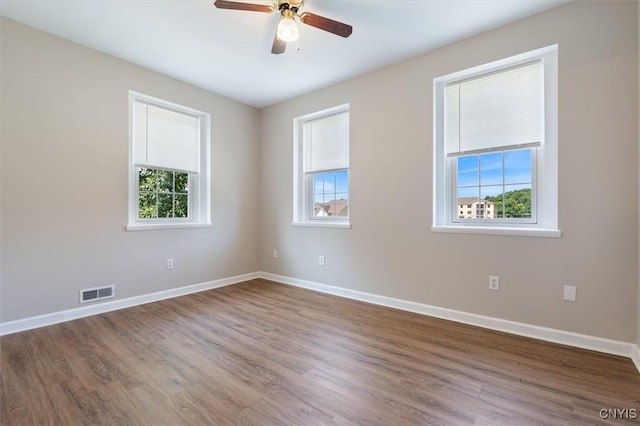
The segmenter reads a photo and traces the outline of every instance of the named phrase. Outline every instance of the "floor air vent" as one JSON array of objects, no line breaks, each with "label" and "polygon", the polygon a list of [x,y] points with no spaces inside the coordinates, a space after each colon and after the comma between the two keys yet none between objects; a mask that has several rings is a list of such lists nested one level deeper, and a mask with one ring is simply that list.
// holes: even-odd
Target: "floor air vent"
[{"label": "floor air vent", "polygon": [[80,291],[80,303],[84,303],[113,297],[114,295],[114,286],[112,285],[98,288],[84,289]]}]

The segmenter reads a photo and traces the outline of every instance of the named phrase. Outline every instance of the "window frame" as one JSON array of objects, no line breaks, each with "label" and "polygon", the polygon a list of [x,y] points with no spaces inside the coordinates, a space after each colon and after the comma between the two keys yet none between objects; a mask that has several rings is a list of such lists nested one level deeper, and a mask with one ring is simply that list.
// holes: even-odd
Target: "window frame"
[{"label": "window frame", "polygon": [[[146,167],[136,166],[135,178],[136,182],[135,184],[137,193],[135,198],[138,200],[137,213],[138,221],[146,223],[153,223],[160,220],[164,223],[180,223],[186,221],[192,220],[193,215],[192,211],[194,207],[193,197],[191,196],[191,192],[187,192],[188,202],[188,217],[173,217],[169,218],[165,217],[149,218],[140,218],[139,203],[141,194],[140,189],[140,170],[143,169],[168,172],[173,173],[182,173],[187,175],[189,191],[197,191],[198,179],[194,179],[194,174],[181,171],[176,171],[171,169]],[[147,191],[158,195],[156,196],[170,194],[173,196],[186,194],[184,193],[179,193],[175,191],[175,176],[173,176],[174,182],[173,190],[169,192],[161,192],[156,189],[155,191]]]},{"label": "window frame", "polygon": [[[303,165],[306,159],[304,129],[306,123],[312,121],[344,113],[350,113],[350,104],[347,103],[294,118],[293,123],[293,218],[292,225],[297,226],[343,228],[350,228],[351,204],[351,176],[350,167],[345,169],[325,170],[305,173]],[[336,172],[347,170],[347,183],[348,209],[347,216],[338,216],[317,217],[313,216],[313,209],[314,203],[313,178],[316,173]],[[351,139],[349,134],[349,144]]]},{"label": "window frame", "polygon": [[[438,77],[433,80],[433,220],[431,228],[433,232],[484,234],[549,237],[561,237],[561,232],[558,228],[558,56],[558,45],[556,44]],[[543,136],[539,146],[532,148],[533,165],[532,172],[532,213],[537,219],[534,224],[526,221],[502,219],[467,219],[463,221],[453,220],[457,215],[457,176],[455,163],[458,157],[448,156],[445,151],[445,100],[445,88],[448,83],[473,78],[530,62],[539,59],[543,66],[544,93]],[[468,154],[481,155],[489,151],[500,152],[526,147],[509,147],[503,146]]]},{"label": "window frame", "polygon": [[[211,208],[210,137],[210,114],[202,111],[133,91],[129,91],[128,103],[129,109],[129,157],[128,162],[129,176],[128,180],[129,188],[128,219],[127,231],[151,230],[200,227],[211,227]],[[200,162],[199,173],[194,173],[184,170],[176,170],[159,167],[143,167],[150,169],[187,173],[189,180],[189,205],[188,218],[139,218],[139,169],[134,160],[134,123],[133,106],[135,101],[179,113],[197,117],[200,123]]]},{"label": "window frame", "polygon": [[[452,193],[450,199],[451,205],[451,223],[455,226],[469,224],[485,224],[492,225],[498,223],[512,225],[510,224],[529,225],[538,223],[537,216],[538,211],[537,206],[537,166],[538,146],[527,147],[516,146],[514,147],[502,147],[481,152],[471,153],[459,156],[450,157],[445,160],[450,163],[447,165],[450,174],[448,178],[452,184]],[[505,218],[497,219],[473,218],[459,218],[457,214],[458,205],[457,189],[460,188],[457,181],[458,175],[458,168],[457,159],[469,156],[476,156],[480,157],[484,154],[501,153],[503,156],[503,165],[504,163],[504,154],[508,152],[520,151],[525,149],[531,150],[531,218]],[[502,187],[509,185],[504,183],[504,167]],[[479,174],[483,170],[479,167]],[[481,181],[478,187],[482,188]]]},{"label": "window frame", "polygon": [[[348,205],[347,216],[328,216],[324,217],[314,216],[313,214],[315,203],[314,197],[317,195],[314,190],[315,186],[315,175],[321,173],[330,173],[347,172],[347,195],[349,198],[349,168],[341,168],[343,169],[325,170],[313,172],[304,175],[303,178],[308,186],[307,190],[309,195],[307,198],[308,207],[307,205],[307,219],[310,221],[320,221],[349,222],[349,215],[350,205]],[[335,190],[334,194],[338,194]]]}]

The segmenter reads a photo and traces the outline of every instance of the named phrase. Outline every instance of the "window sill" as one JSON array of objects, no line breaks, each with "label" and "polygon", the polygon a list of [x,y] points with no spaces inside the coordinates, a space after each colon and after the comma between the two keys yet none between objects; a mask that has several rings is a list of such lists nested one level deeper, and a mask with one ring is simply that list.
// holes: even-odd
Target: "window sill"
[{"label": "window sill", "polygon": [[432,232],[449,233],[475,234],[486,235],[497,235],[514,236],[535,237],[560,238],[562,234],[560,230],[556,229],[544,228],[507,227],[471,226],[439,225],[435,225],[431,227]]},{"label": "window sill", "polygon": [[348,222],[302,222],[294,221],[291,226],[298,227],[308,227],[329,228],[333,228],[350,229],[352,225]]},{"label": "window sill", "polygon": [[175,229],[198,228],[212,227],[211,223],[151,223],[146,224],[135,224],[126,226],[126,231],[139,231],[152,230]]}]

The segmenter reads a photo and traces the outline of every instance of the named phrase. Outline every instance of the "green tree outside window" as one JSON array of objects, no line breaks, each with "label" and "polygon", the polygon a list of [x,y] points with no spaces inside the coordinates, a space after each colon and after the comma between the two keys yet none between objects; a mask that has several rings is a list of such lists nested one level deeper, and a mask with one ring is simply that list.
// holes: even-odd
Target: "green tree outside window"
[{"label": "green tree outside window", "polygon": [[188,173],[169,171],[157,169],[144,168],[140,168],[138,172],[139,176],[139,198],[138,202],[139,206],[139,218],[189,218],[189,178]]}]

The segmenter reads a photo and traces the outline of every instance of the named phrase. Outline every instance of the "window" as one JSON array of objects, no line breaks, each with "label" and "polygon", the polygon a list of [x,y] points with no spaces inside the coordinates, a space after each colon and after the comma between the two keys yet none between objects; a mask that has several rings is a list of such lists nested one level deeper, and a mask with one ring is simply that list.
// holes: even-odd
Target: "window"
[{"label": "window", "polygon": [[138,218],[142,219],[147,218],[189,218],[189,173],[177,172],[147,168],[138,168]]},{"label": "window", "polygon": [[204,226],[210,225],[209,130],[209,114],[130,91],[129,96],[130,126],[129,219],[127,230],[158,229],[177,227]]},{"label": "window", "polygon": [[[453,218],[453,222],[461,223],[469,219],[515,219],[523,223],[536,223],[536,209],[532,202],[536,198],[533,192],[533,162],[536,152],[533,148],[492,152],[458,157],[454,161],[456,184],[455,193],[457,197],[456,205],[462,205],[471,201],[477,204],[477,216],[460,216]],[[486,205],[487,213],[483,210]]]},{"label": "window", "polygon": [[557,228],[557,45],[555,45],[434,79],[434,218],[432,230],[438,232],[459,232],[560,237],[560,232]]},{"label": "window", "polygon": [[294,119],[294,215],[293,226],[350,227],[349,220],[350,209],[349,196],[349,105],[347,104]]}]

